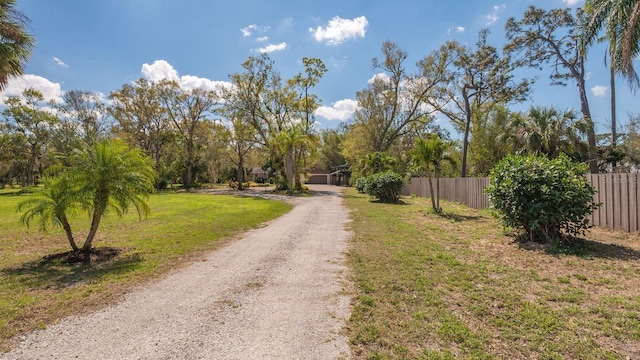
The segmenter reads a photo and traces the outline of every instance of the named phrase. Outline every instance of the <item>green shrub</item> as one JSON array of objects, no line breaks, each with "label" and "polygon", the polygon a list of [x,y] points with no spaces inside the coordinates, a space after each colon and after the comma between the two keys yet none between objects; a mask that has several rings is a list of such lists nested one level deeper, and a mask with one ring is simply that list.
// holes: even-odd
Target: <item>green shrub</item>
[{"label": "green shrub", "polygon": [[366,179],[365,177],[358,177],[353,181],[353,185],[358,192],[363,194],[365,193],[365,189]]},{"label": "green shrub", "polygon": [[366,178],[365,180],[364,191],[371,196],[373,196],[383,202],[387,202],[394,203],[398,201],[403,185],[403,178],[398,174],[391,171],[381,173],[377,173]]},{"label": "green shrub", "polygon": [[587,168],[586,164],[572,163],[568,156],[562,155],[556,159],[550,160],[545,157],[521,156],[510,156],[504,159],[492,169],[490,175],[491,179],[490,184],[486,190],[493,208],[500,214],[504,225],[524,230],[532,241],[553,242],[569,240],[565,235],[574,236],[582,235],[590,226],[586,217],[599,207],[593,200],[594,190],[585,177]]}]

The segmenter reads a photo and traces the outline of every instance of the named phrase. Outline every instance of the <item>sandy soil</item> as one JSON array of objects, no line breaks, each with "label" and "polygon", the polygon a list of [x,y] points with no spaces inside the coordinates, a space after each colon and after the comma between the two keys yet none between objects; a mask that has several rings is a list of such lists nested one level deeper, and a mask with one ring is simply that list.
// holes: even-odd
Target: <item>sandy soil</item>
[{"label": "sandy soil", "polygon": [[296,206],[291,212],[259,229],[251,231],[192,265],[129,295],[119,304],[85,317],[72,317],[26,336],[12,352],[0,355],[1,359],[347,359],[351,357],[347,340],[340,332],[349,314],[349,299],[344,290],[348,281],[344,259],[348,234],[344,228],[348,219],[340,195],[341,188],[321,185],[311,187],[318,195],[291,199]]}]

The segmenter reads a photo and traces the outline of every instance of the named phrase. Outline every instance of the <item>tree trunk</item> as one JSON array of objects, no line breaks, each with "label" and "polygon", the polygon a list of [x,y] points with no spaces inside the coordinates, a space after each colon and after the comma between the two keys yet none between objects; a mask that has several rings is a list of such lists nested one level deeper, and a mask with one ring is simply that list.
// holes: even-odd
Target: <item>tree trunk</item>
[{"label": "tree trunk", "polygon": [[438,206],[436,203],[436,194],[435,196],[432,180],[432,178],[429,174],[428,179],[429,184],[432,206],[434,210],[434,211],[438,212]]},{"label": "tree trunk", "polygon": [[244,174],[244,163],[243,158],[239,153],[239,160],[237,166],[237,174],[238,186],[238,190],[243,190]]},{"label": "tree trunk", "polygon": [[442,210],[440,206],[440,197],[439,188],[440,190],[439,181],[439,175],[440,174],[436,173],[436,194],[435,192],[436,200],[437,212],[441,214]]},{"label": "tree trunk", "polygon": [[101,211],[96,206],[93,213],[91,225],[89,232],[81,250],[83,252],[88,253],[92,246],[92,242],[96,234],[102,217],[101,214],[105,211]]},{"label": "tree trunk", "polygon": [[466,121],[463,140],[462,158],[461,165],[461,177],[466,177],[467,173],[467,161],[468,143],[468,139],[470,130],[471,120],[471,113],[468,92],[466,84],[462,89],[463,94],[466,116]]},{"label": "tree trunk", "polygon": [[28,162],[27,167],[27,176],[26,183],[31,186],[35,185],[34,178],[34,171],[37,158],[36,147],[32,145],[31,150],[31,155]]},{"label": "tree trunk", "polygon": [[293,154],[293,150],[291,149],[287,151],[285,163],[287,180],[288,184],[288,191],[291,192],[293,191],[293,186],[294,182],[293,175],[293,161],[294,163]]},{"label": "tree trunk", "polygon": [[589,167],[591,174],[598,174],[597,153],[597,147],[595,133],[595,128],[590,112],[585,85],[584,77],[576,76],[576,80],[579,88],[580,99],[581,105],[581,111],[584,118],[588,121],[589,125],[587,136],[588,143],[589,149]]},{"label": "tree trunk", "polygon": [[187,188],[191,187],[193,182],[193,144],[192,142],[188,142],[187,147],[187,160],[186,173],[183,179],[184,187]]},{"label": "tree trunk", "polygon": [[79,249],[77,245],[74,240],[72,232],[71,227],[66,216],[66,215],[63,214],[60,219],[62,223],[63,228],[67,236],[69,242],[74,252],[77,252]]},{"label": "tree trunk", "polygon": [[616,101],[615,86],[616,88],[615,81],[615,69],[612,63],[610,66],[610,76],[611,98],[611,136],[612,146],[615,147],[617,142],[616,119]]}]

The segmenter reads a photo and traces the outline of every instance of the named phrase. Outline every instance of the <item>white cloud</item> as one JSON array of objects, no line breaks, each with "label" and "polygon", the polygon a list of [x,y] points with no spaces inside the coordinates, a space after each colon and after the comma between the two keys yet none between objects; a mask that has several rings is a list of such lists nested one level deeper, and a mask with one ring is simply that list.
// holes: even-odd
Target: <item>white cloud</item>
[{"label": "white cloud", "polygon": [[366,29],[368,22],[365,16],[361,16],[353,19],[354,20],[344,19],[337,16],[330,20],[326,28],[319,26],[315,29],[311,28],[309,30],[317,41],[321,42],[325,41],[328,45],[338,45],[350,38],[365,37]]},{"label": "white cloud", "polygon": [[257,27],[257,25],[253,24],[252,24],[248,26],[240,29],[244,37],[248,37],[252,35],[253,29],[254,31]]},{"label": "white cloud", "polygon": [[501,13],[506,9],[506,5],[502,4],[503,5],[494,5],[492,10],[489,14],[485,16],[485,21],[486,19],[485,25],[490,25],[494,23],[499,20],[500,16]]},{"label": "white cloud", "polygon": [[68,65],[63,61],[57,57],[53,56],[55,57],[52,57],[52,60],[58,65],[65,68],[69,68],[69,65]]},{"label": "white cloud", "polygon": [[159,81],[164,79],[168,79],[174,81],[179,81],[178,72],[174,69],[172,65],[165,60],[156,60],[150,65],[146,63],[142,65],[142,71],[143,76],[152,81]]},{"label": "white cloud", "polygon": [[217,91],[224,87],[232,87],[231,83],[226,81],[216,81],[196,76],[188,75],[179,76],[178,72],[171,64],[164,60],[155,60],[151,65],[144,63],[141,70],[144,77],[152,81],[160,81],[166,79],[178,82],[183,90],[192,90],[198,88],[207,91]]},{"label": "white cloud", "polygon": [[315,111],[315,115],[324,118],[328,120],[335,120],[344,121],[350,118],[358,108],[358,104],[357,101],[350,99],[344,99],[336,102],[331,105],[333,106],[321,106]]},{"label": "white cloud", "polygon": [[180,84],[182,89],[187,90],[192,90],[197,88],[202,89],[206,91],[211,91],[218,92],[220,89],[231,86],[231,83],[224,81],[215,81],[205,78],[189,75],[185,75],[180,77]]},{"label": "white cloud", "polygon": [[269,38],[268,36],[264,36],[256,38],[256,41],[260,42],[264,42],[270,39]]},{"label": "white cloud", "polygon": [[265,47],[258,49],[258,52],[263,53],[270,53],[276,51],[280,51],[286,49],[287,47],[288,46],[286,42],[283,42],[279,44],[270,44]]},{"label": "white cloud", "polygon": [[10,78],[6,87],[0,94],[0,102],[4,103],[5,100],[10,96],[21,96],[24,90],[30,88],[36,89],[42,93],[46,101],[52,100],[58,103],[62,101],[63,92],[59,83],[55,83],[41,76],[30,74],[26,74],[16,77]]},{"label": "white cloud", "polygon": [[255,32],[259,32],[263,33],[269,30],[270,29],[269,27],[265,27],[259,26],[255,24],[252,24],[240,29],[244,37],[248,37],[252,35]]},{"label": "white cloud", "polygon": [[586,81],[590,80],[593,74],[592,72],[587,72],[585,75],[585,81]]},{"label": "white cloud", "polygon": [[447,34],[452,34],[453,32],[462,33],[465,31],[465,27],[461,26],[454,26],[456,27],[451,27],[447,30]]},{"label": "white cloud", "polygon": [[598,85],[591,87],[591,90],[594,96],[598,97],[602,97],[605,96],[608,89],[606,86]]},{"label": "white cloud", "polygon": [[390,79],[389,75],[386,74],[386,73],[378,73],[374,75],[367,81],[369,85],[373,84],[375,81],[379,81],[388,82]]},{"label": "white cloud", "polygon": [[569,6],[574,6],[578,4],[583,2],[583,0],[562,0],[563,3]]}]

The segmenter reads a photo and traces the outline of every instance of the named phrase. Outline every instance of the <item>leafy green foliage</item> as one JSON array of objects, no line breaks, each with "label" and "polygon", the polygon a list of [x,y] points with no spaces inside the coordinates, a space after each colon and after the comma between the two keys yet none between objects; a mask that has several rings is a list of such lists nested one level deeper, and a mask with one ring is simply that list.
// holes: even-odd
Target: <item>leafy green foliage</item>
[{"label": "leafy green foliage", "polygon": [[595,191],[584,176],[588,167],[584,164],[573,163],[566,155],[562,154],[557,158],[550,160],[544,157],[522,156],[511,156],[506,158],[493,168],[490,175],[492,181],[487,189],[492,206],[501,214],[503,225],[524,229],[531,239],[544,242],[568,240],[565,235],[577,236],[583,234],[589,226],[586,216],[599,206],[592,200]]},{"label": "leafy green foliage", "polygon": [[365,192],[366,178],[364,177],[358,177],[353,181],[353,185],[358,192],[364,194]]},{"label": "leafy green foliage", "polygon": [[384,202],[394,203],[398,201],[403,185],[403,178],[398,174],[392,171],[388,171],[383,173],[378,173],[370,176],[365,179],[364,191],[369,195],[375,197],[381,201]]},{"label": "leafy green foliage", "polygon": [[84,150],[77,150],[68,160],[71,165],[63,169],[58,177],[46,182],[43,190],[37,190],[37,195],[20,203],[17,210],[25,212],[21,219],[27,225],[33,220],[39,217],[41,229],[45,229],[48,223],[64,228],[73,251],[79,250],[74,241],[67,217],[77,210],[85,210],[92,219],[88,235],[81,250],[87,252],[91,249],[93,240],[103,217],[112,210],[120,217],[127,212],[130,205],[134,206],[139,216],[146,215],[150,212],[147,203],[148,195],[153,192],[155,173],[151,162],[140,150],[128,148],[123,141],[116,140],[103,140]]}]

